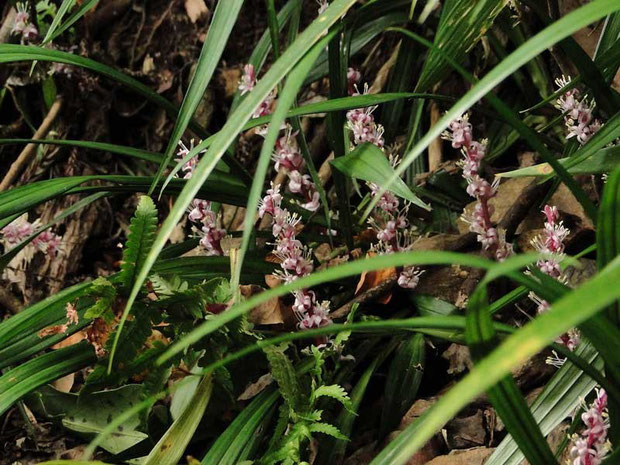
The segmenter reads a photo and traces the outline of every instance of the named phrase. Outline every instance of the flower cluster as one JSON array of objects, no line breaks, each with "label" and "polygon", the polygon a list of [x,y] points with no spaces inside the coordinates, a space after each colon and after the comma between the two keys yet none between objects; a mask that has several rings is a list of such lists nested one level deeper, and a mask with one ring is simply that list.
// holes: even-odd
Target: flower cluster
[{"label": "flower cluster", "polygon": [[[259,207],[259,215],[262,219],[267,213],[272,219],[272,233],[275,239],[275,248],[274,253],[279,260],[281,269],[277,274],[287,283],[311,273],[314,268],[309,249],[299,241],[296,236],[298,229],[302,227],[300,218],[296,214],[292,214],[281,206],[282,198],[280,191],[280,186],[272,183],[271,188],[267,190],[266,195],[261,201]],[[299,322],[298,325],[300,329],[308,329],[321,327],[331,323],[329,316],[329,301],[318,302],[314,292],[310,290],[303,289],[294,292],[295,300],[293,304],[293,310]]]},{"label": "flower cluster", "polygon": [[[368,220],[369,225],[375,230],[378,243],[372,246],[373,251],[379,253],[391,253],[409,250],[413,244],[414,229],[410,227],[407,217],[408,204],[401,208],[399,199],[393,193],[386,191],[381,194],[371,217]],[[366,107],[347,111],[347,127],[353,132],[353,145],[359,145],[363,143],[370,143],[384,150],[383,126],[376,123],[373,114],[377,106]],[[420,275],[424,272],[413,266],[406,266],[401,270],[397,279],[398,286],[408,289],[414,289],[418,285]],[[360,95],[356,85],[361,76],[359,72],[350,67],[347,76],[352,95]],[[372,197],[377,197],[381,191],[381,187],[373,183],[367,183]],[[389,156],[390,163],[395,167],[399,162],[398,158]],[[368,85],[364,84],[364,94],[368,94]]]},{"label": "flower cluster", "polygon": [[[244,67],[244,71],[239,83],[238,88],[241,94],[241,96],[253,90],[257,82],[255,69],[252,64],[246,64]],[[260,104],[253,114],[253,118],[258,118],[270,114],[272,111],[276,97],[276,91],[274,88],[270,93]],[[269,125],[263,125],[256,128],[256,133],[265,136]]]},{"label": "flower cluster", "polygon": [[[33,234],[40,224],[40,220],[38,219],[31,223],[26,219],[26,215],[22,215],[6,226],[1,230],[2,236],[2,241],[5,249],[11,248],[17,245]],[[60,247],[61,237],[48,230],[47,229],[34,238],[30,244],[36,250],[53,257],[57,255]]]},{"label": "flower cluster", "polygon": [[[371,106],[369,107],[355,109],[348,111],[346,115],[347,119],[347,128],[351,130],[354,140],[354,144],[357,145],[368,142],[381,148],[384,146],[384,139],[383,137],[384,129],[382,125],[376,123],[373,113],[378,106]],[[348,74],[349,82],[357,77],[354,70],[350,70]],[[354,96],[362,95],[358,90],[356,84],[352,85],[355,89]],[[368,85],[365,84],[363,94],[368,94]]]},{"label": "flower cluster", "polygon": [[38,30],[34,24],[30,20],[30,15],[28,11],[28,5],[24,3],[17,3],[17,10],[15,18],[15,22],[11,31],[11,34],[16,35],[21,35],[22,41],[31,42],[37,39],[38,35]]},{"label": "flower cluster", "polygon": [[[532,244],[537,251],[545,256],[537,261],[537,266],[540,271],[558,280],[565,281],[560,267],[560,263],[564,256],[564,242],[570,231],[564,227],[563,222],[559,220],[558,210],[556,206],[545,205],[542,211],[545,216],[546,220],[544,224],[544,232],[532,240]],[[572,329],[560,337],[557,342],[565,346],[572,351],[576,348],[580,341],[580,332],[576,329]],[[545,312],[550,308],[550,304],[545,300],[540,298],[533,293],[530,293],[530,298],[537,306],[537,311],[539,314]],[[560,359],[556,359],[553,364],[560,365],[564,362]]]},{"label": "flower cluster", "polygon": [[[205,250],[208,256],[219,255],[225,255],[221,245],[221,240],[226,236],[226,230],[218,226],[218,220],[217,215],[211,208],[211,202],[200,199],[194,199],[189,210],[188,218],[194,225],[194,229],[201,238],[199,243]],[[188,180],[192,176],[195,168],[198,162],[198,154],[185,162],[181,170],[184,173],[183,178]],[[177,153],[176,161],[181,162],[185,159],[194,145],[192,140],[189,150],[182,142],[178,143],[181,147]]]},{"label": "flower cluster", "polygon": [[570,451],[570,465],[599,465],[608,454],[611,447],[610,443],[607,438],[609,426],[607,407],[607,393],[602,389],[598,389],[596,398],[590,406],[582,415],[581,418],[586,427],[579,437],[579,435],[573,435],[573,446]]},{"label": "flower cluster", "polygon": [[305,200],[301,205],[305,209],[312,211],[318,210],[320,203],[320,196],[315,185],[308,174],[301,174],[305,164],[297,143],[295,139],[296,133],[292,133],[291,128],[287,127],[284,135],[277,140],[274,153],[272,157],[276,171],[286,173],[288,180],[288,188],[291,193],[298,194]]},{"label": "flower cluster", "polygon": [[[583,145],[600,129],[601,125],[600,121],[593,118],[593,111],[595,107],[595,100],[588,102],[587,98],[581,96],[579,89],[573,88],[565,93],[557,99],[556,105],[564,114],[564,119],[568,132],[567,139],[574,137]],[[572,78],[563,76],[555,80],[556,84],[560,89],[570,84]]]},{"label": "flower cluster", "polygon": [[443,138],[451,141],[452,147],[462,151],[463,157],[461,163],[463,170],[463,176],[467,182],[467,193],[478,201],[477,202],[472,213],[467,215],[463,215],[463,220],[470,224],[470,231],[476,233],[478,242],[498,260],[502,261],[513,253],[512,245],[506,242],[505,231],[494,227],[491,221],[491,216],[493,212],[493,207],[488,201],[496,195],[499,182],[498,178],[491,184],[480,175],[481,162],[487,151],[487,140],[475,141],[473,137],[472,127],[466,114],[450,123],[449,130],[442,134]]}]

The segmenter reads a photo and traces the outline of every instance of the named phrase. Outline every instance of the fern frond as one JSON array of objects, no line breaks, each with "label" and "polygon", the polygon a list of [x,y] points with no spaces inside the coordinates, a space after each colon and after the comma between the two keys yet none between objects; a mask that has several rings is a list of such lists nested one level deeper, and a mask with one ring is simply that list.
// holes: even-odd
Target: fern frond
[{"label": "fern frond", "polygon": [[128,290],[133,286],[137,275],[154,241],[157,225],[157,211],[155,205],[149,196],[142,196],[139,202],[134,216],[131,220],[128,238],[125,249],[123,253],[123,262],[121,266],[121,282],[124,288]]},{"label": "fern frond", "polygon": [[324,385],[320,386],[313,391],[312,396],[312,402],[316,401],[319,397],[328,397],[338,401],[351,413],[355,413],[349,397],[347,393],[344,388],[339,385],[333,384],[335,385]]},{"label": "fern frond", "polygon": [[90,291],[87,296],[95,298],[95,303],[87,309],[84,315],[87,318],[92,319],[102,317],[109,323],[110,323],[114,317],[114,312],[113,305],[117,295],[117,289],[112,283],[103,277],[100,277],[92,282]]},{"label": "fern frond", "polygon": [[263,349],[271,367],[271,372],[279,387],[283,398],[294,412],[303,412],[303,398],[298,378],[292,363],[281,347],[270,346]]},{"label": "fern frond", "polygon": [[342,434],[338,428],[328,423],[318,422],[319,423],[314,423],[308,426],[310,433],[320,433],[328,435],[337,439],[348,441],[350,440],[343,434]]}]

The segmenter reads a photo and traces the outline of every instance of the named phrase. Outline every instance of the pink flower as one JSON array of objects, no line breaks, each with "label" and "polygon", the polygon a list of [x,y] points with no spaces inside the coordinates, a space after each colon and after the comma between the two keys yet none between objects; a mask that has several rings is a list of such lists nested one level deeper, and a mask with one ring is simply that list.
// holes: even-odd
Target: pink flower
[{"label": "pink flower", "polygon": [[293,292],[294,297],[295,295],[295,300],[292,307],[294,312],[297,314],[302,315],[306,314],[316,303],[316,296],[313,291],[303,290],[298,290]]},{"label": "pink flower", "polygon": [[[372,114],[377,107],[372,106],[364,108],[351,110],[347,112],[347,127],[352,131],[355,145],[366,143],[370,143],[381,148],[385,145],[383,136],[384,130],[383,126],[377,125]],[[364,87],[363,95],[369,92],[367,83]],[[361,95],[355,86],[356,92],[352,95]]]},{"label": "pink flower", "polygon": [[319,3],[318,13],[317,13],[319,16],[325,12],[329,5],[328,1],[326,0],[317,0],[318,5]]},{"label": "pink flower", "polygon": [[[593,110],[595,106],[595,101],[588,102],[586,98],[581,99],[580,92],[577,88],[573,88],[557,99],[556,105],[564,114],[565,124],[568,130],[567,139],[575,137],[581,145],[585,144],[601,127],[601,123],[597,120],[593,120]],[[569,84],[571,80],[570,77],[563,77],[556,79],[556,85],[561,88]]]},{"label": "pink flower", "polygon": [[241,94],[244,95],[249,92],[252,91],[256,84],[256,78],[254,66],[251,64],[246,64],[243,69],[243,74],[239,83],[238,88]]},{"label": "pink flower", "polygon": [[608,454],[610,447],[609,441],[607,439],[609,424],[607,410],[607,394],[602,388],[597,391],[597,397],[587,410],[582,414],[581,418],[586,427],[579,437],[575,434],[573,446],[570,451],[571,461],[571,465],[599,465]]},{"label": "pink flower", "polygon": [[22,215],[6,226],[2,230],[3,238],[6,243],[12,246],[20,243],[35,232],[35,225],[26,219],[26,215]]},{"label": "pink flower", "polygon": [[263,217],[267,212],[274,217],[280,209],[282,199],[282,195],[280,193],[280,185],[275,185],[272,181],[271,185],[271,189],[267,190],[267,195],[260,201],[259,206],[259,217]]},{"label": "pink flower", "polygon": [[356,86],[359,82],[361,78],[361,73],[357,70],[349,66],[347,73],[347,77],[348,91],[349,95],[353,95],[356,91]]},{"label": "pink flower", "polygon": [[399,275],[397,282],[399,286],[405,288],[410,289],[414,289],[419,284],[420,275],[424,272],[413,266],[406,266],[403,270]]},{"label": "pink flower", "polygon": [[468,120],[468,115],[465,114],[450,123],[449,128],[449,132],[444,133],[444,137],[448,138],[452,143],[452,147],[457,149],[463,147],[468,148],[472,141],[472,126]]},{"label": "pink flower", "polygon": [[207,217],[207,222],[215,222],[214,213],[211,209],[211,205],[210,201],[198,199],[194,199],[188,216],[189,220],[196,223],[201,222]]},{"label": "pink flower", "polygon": [[46,230],[36,237],[32,242],[35,247],[42,252],[51,256],[56,256],[59,250],[60,243],[61,237],[55,234],[48,230]]},{"label": "pink flower", "polygon": [[317,328],[321,327],[326,326],[332,323],[332,322],[329,316],[329,301],[324,301],[320,304],[315,304],[311,311],[307,312],[298,324],[299,328],[303,330]]},{"label": "pink flower", "polygon": [[291,134],[289,129],[286,134],[278,139],[275,146],[275,151],[272,158],[275,162],[275,167],[276,171],[286,170],[287,172],[300,171],[303,169],[305,163],[294,138],[297,133]]},{"label": "pink flower", "polygon": [[214,225],[203,225],[201,233],[200,245],[205,249],[207,256],[220,256],[225,255],[221,246],[221,239],[225,238],[226,232],[225,230]]},{"label": "pink flower", "polygon": [[314,191],[310,194],[310,198],[308,202],[302,204],[301,206],[305,209],[311,211],[315,211],[319,209],[320,205],[320,196],[318,192]]}]

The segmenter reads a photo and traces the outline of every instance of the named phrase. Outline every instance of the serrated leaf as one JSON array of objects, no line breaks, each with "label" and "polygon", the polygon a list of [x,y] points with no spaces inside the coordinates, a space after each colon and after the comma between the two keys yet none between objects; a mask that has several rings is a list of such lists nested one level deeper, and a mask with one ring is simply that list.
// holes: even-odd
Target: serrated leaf
[{"label": "serrated leaf", "polygon": [[[376,184],[381,187],[385,187],[395,172],[384,152],[374,145],[369,143],[366,143],[359,146],[349,154],[343,157],[339,157],[331,161],[331,165],[347,176]],[[409,201],[418,206],[430,211],[430,206],[425,203],[413,193],[401,178],[397,178],[391,185],[388,190],[402,198]]]},{"label": "serrated leaf", "polygon": [[157,226],[157,211],[155,205],[149,196],[142,196],[139,202],[134,216],[131,221],[128,238],[123,255],[123,262],[121,266],[121,282],[125,289],[131,289],[150,249],[153,243],[155,237]]},{"label": "serrated leaf", "polygon": [[280,389],[281,394],[283,398],[294,412],[302,412],[304,400],[298,378],[290,360],[281,347],[270,346],[263,349],[270,364],[272,376],[276,381]]},{"label": "serrated leaf", "polygon": [[116,287],[109,281],[102,277],[100,277],[92,282],[89,296],[95,298],[95,303],[87,309],[84,315],[87,318],[91,319],[103,317],[109,324],[114,317],[113,304],[117,294]]},{"label": "serrated leaf", "polygon": [[350,440],[346,436],[342,434],[338,428],[330,424],[322,422],[318,422],[310,425],[308,427],[310,433],[320,433],[328,435],[334,438],[347,441]]},{"label": "serrated leaf", "polygon": [[324,385],[320,386],[313,391],[312,396],[313,401],[321,397],[328,397],[338,401],[345,407],[345,409],[352,413],[355,413],[351,404],[351,400],[348,395],[344,388],[339,385],[336,384],[332,385]]}]

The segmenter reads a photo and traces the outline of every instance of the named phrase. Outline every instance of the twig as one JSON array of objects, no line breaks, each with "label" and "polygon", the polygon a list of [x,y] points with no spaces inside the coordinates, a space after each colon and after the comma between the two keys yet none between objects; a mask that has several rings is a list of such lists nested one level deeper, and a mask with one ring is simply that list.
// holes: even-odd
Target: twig
[{"label": "twig", "polygon": [[[7,190],[33,159],[36,154],[36,144],[28,144],[22,151],[16,160],[12,164],[4,178],[0,184],[0,192]],[[52,125],[56,119],[62,107],[62,98],[58,98],[53,103],[48,113],[33,137],[35,139],[44,139],[50,130]]]}]

